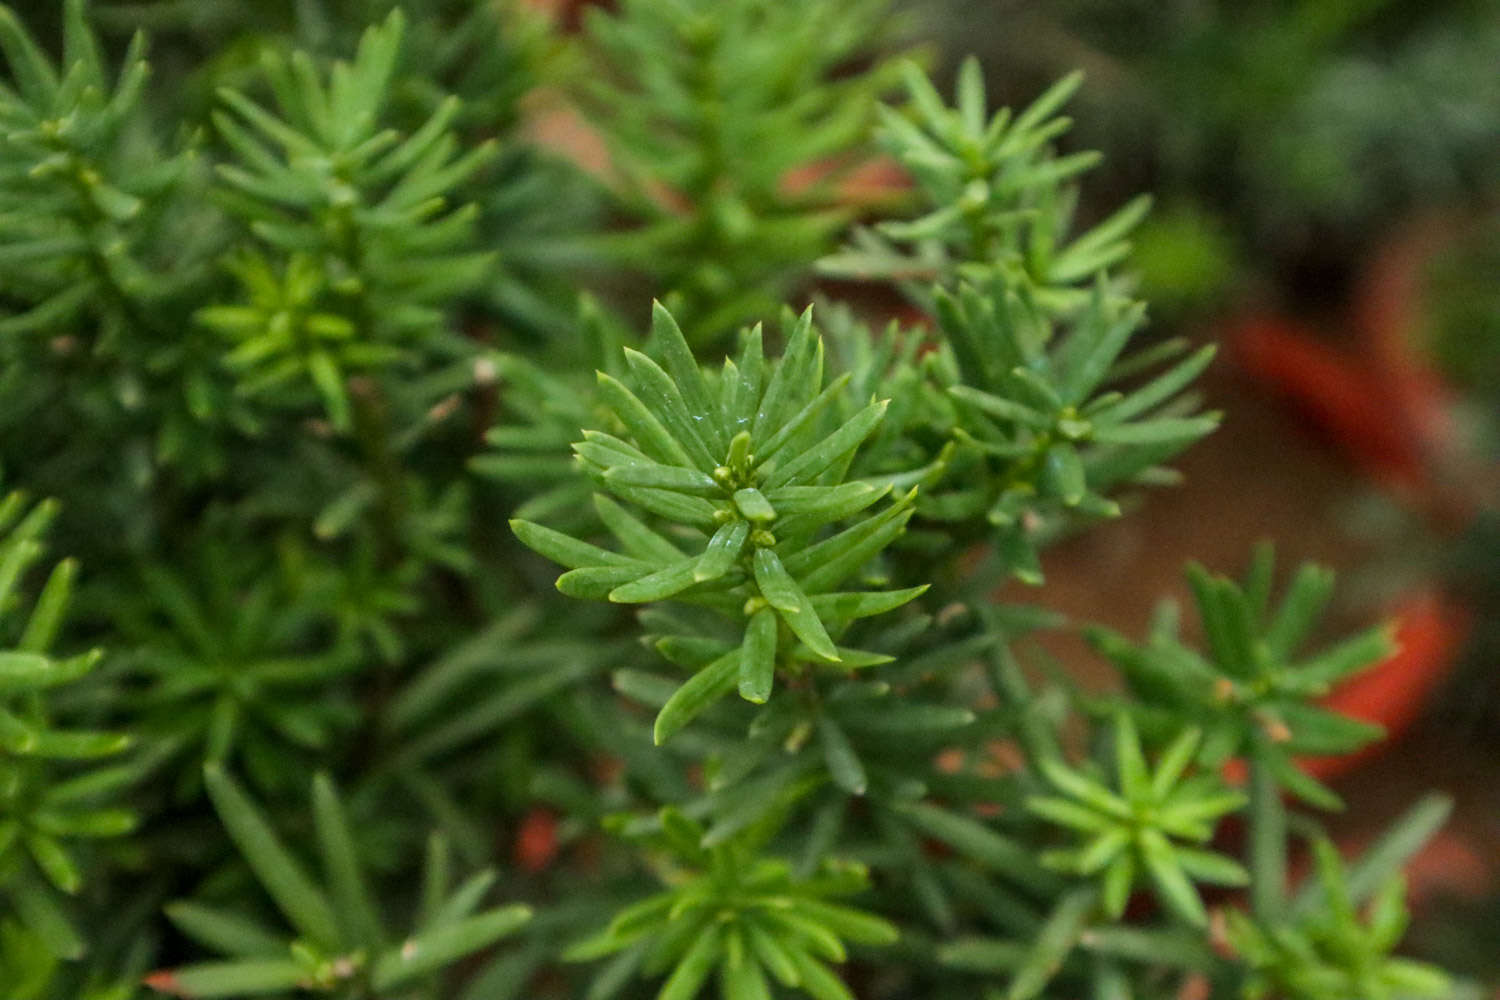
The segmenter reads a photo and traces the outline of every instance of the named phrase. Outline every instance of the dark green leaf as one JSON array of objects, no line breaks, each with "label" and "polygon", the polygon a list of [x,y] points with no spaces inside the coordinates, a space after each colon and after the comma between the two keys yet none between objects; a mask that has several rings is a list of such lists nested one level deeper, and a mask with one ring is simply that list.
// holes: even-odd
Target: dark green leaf
[{"label": "dark green leaf", "polygon": [[654,726],[654,741],[659,746],[727,693],[735,684],[738,676],[741,650],[735,649],[702,669],[680,687],[658,714]]},{"label": "dark green leaf", "polygon": [[335,949],[341,944],[337,923],[328,900],[291,856],[251,801],[218,765],[210,764],[204,767],[205,785],[226,830],[257,877],[282,912],[301,933],[324,948]]},{"label": "dark green leaf", "polygon": [[825,714],[818,719],[818,729],[826,765],[835,783],[852,795],[860,796],[865,794],[868,782],[865,770],[854,748],[843,731],[831,717]]},{"label": "dark green leaf", "polygon": [[513,933],[532,918],[530,906],[512,905],[495,909],[432,930],[411,938],[381,955],[376,961],[371,981],[376,990],[384,991],[398,988],[403,984],[444,967],[466,956],[486,948],[501,938]]}]

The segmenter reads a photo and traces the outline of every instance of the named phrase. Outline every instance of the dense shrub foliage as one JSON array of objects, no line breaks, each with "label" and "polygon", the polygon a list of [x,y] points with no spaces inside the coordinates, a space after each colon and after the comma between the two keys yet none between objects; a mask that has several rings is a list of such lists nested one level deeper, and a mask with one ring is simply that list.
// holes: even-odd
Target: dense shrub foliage
[{"label": "dense shrub foliage", "polygon": [[[1199,995],[1341,1000],[1454,995],[1442,972],[1394,955],[1406,922],[1400,867],[1446,815],[1444,800],[1423,801],[1360,859],[1340,860],[1316,822],[1339,798],[1300,769],[1296,755],[1350,752],[1380,733],[1317,706],[1331,685],[1386,655],[1384,629],[1333,642],[1315,630],[1332,578],[1306,566],[1279,590],[1268,548],[1240,582],[1190,569],[1199,627],[1180,632],[1171,607],[1144,638],[1088,633],[1125,682],[1119,694],[1088,695],[1023,668],[1031,632],[1071,626],[1045,611],[1046,548],[1172,480],[1171,459],[1216,427],[1192,388],[1214,351],[1153,335],[1129,274],[1130,233],[1149,208],[1140,198],[1088,228],[1075,221],[1080,181],[1098,157],[1059,151],[1072,76],[1017,113],[990,107],[977,63],[964,65],[951,107],[891,37],[885,0],[626,0],[565,39],[524,8],[454,0],[86,5],[66,0],[53,17],[0,11],[0,469],[0,969],[3,1000],[125,1000],[132,997],[544,998],[1166,998]],[[578,108],[611,157],[603,176],[587,175],[527,142],[531,94]],[[907,298],[907,326],[827,296],[879,285]],[[870,202],[850,180],[879,161],[898,165],[911,182]],[[1286,872],[1307,844],[1317,871],[1298,889]],[[993,596],[1011,578],[1041,588],[1022,605]]]}]

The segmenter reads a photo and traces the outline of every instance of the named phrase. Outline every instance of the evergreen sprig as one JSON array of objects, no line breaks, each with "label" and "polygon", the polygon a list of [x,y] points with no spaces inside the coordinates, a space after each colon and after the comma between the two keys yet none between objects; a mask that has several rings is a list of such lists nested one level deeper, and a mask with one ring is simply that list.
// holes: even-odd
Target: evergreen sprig
[{"label": "evergreen sprig", "polygon": [[1000,275],[1007,287],[1028,292],[1040,310],[1051,316],[1065,315],[1085,305],[1095,276],[1123,262],[1131,249],[1126,238],[1150,208],[1150,197],[1139,196],[1085,233],[1071,234],[1079,196],[1077,178],[1100,163],[1100,154],[1090,151],[1058,156],[1054,144],[1073,124],[1058,112],[1083,83],[1078,72],[1062,78],[1017,115],[1007,107],[990,113],[980,63],[969,57],[958,74],[956,106],[950,107],[916,65],[903,64],[903,79],[911,101],[906,114],[881,106],[884,145],[910,172],[929,211],[910,221],[888,221],[860,233],[854,249],[824,261],[825,269],[865,276],[903,277],[932,274],[941,283]]},{"label": "evergreen sprig", "polygon": [[[662,520],[668,529],[659,532],[604,494],[595,499],[598,513],[625,551],[615,553],[521,519],[512,524],[522,542],[572,569],[558,579],[558,589],[571,596],[634,604],[672,599],[709,608],[730,622],[725,634],[690,634],[660,639],[657,646],[669,659],[695,672],[657,715],[656,738],[663,741],[735,686],[748,701],[768,699],[777,673],[792,676],[818,664],[857,668],[877,661],[834,642],[848,622],[894,609],[920,595],[922,587],[895,591],[837,590],[900,534],[911,513],[911,495],[900,496],[875,515],[864,514],[890,491],[844,477],[855,452],[880,423],[886,404],[873,400],[845,423],[830,425],[829,412],[847,380],[824,384],[823,349],[809,311],[786,325],[787,351],[777,363],[766,362],[760,327],[747,332],[738,360],[727,359],[717,379],[701,371],[671,314],[658,305],[653,326],[656,358],[626,349],[631,385],[601,372],[599,394],[616,419],[615,433],[589,430],[575,448],[580,462],[605,492]],[[845,520],[853,524],[829,535],[828,526]]]},{"label": "evergreen sprig", "polygon": [[84,0],[58,5],[63,35],[59,61],[8,7],[0,7],[0,45],[9,73],[0,86],[0,289],[0,351],[6,430],[35,448],[20,452],[37,472],[36,488],[56,495],[73,474],[54,444],[86,428],[105,454],[131,454],[132,475],[100,461],[91,476],[128,507],[164,464],[199,475],[223,461],[222,444],[209,428],[247,423],[198,338],[183,332],[185,315],[207,292],[224,234],[219,215],[206,207],[207,179],[194,130],[184,126],[167,138],[153,111],[160,90],[152,87],[145,34],[134,33],[117,68],[110,64]]},{"label": "evergreen sprig", "polygon": [[1138,386],[1126,381],[1135,372],[1160,360],[1165,351],[1125,353],[1143,321],[1145,307],[1110,293],[1102,279],[1065,332],[1059,329],[1023,288],[1017,290],[1002,278],[985,287],[963,283],[956,291],[938,290],[937,314],[954,356],[948,385],[956,409],[952,435],[960,445],[950,465],[950,478],[961,485],[935,498],[928,510],[943,521],[981,518],[994,527],[998,553],[1020,579],[1036,584],[1043,580],[1037,549],[1078,517],[1118,517],[1121,507],[1106,494],[1121,483],[1150,482],[1171,474],[1160,465],[1212,431],[1220,421],[1218,413],[1194,414],[1192,400],[1182,394],[1213,358],[1213,347],[1205,347]]},{"label": "evergreen sprig", "polygon": [[1363,919],[1352,893],[1347,869],[1335,846],[1325,838],[1316,840],[1313,849],[1321,905],[1289,923],[1262,924],[1237,910],[1228,910],[1227,938],[1248,972],[1243,994],[1249,1000],[1284,997],[1288,1000],[1331,1000],[1355,996],[1372,1000],[1450,996],[1453,984],[1448,976],[1431,964],[1392,956],[1410,921],[1405,902],[1405,880],[1397,873],[1378,887]]},{"label": "evergreen sprig", "polygon": [[1313,703],[1340,681],[1378,662],[1394,648],[1388,627],[1375,627],[1333,644],[1304,659],[1296,653],[1311,634],[1333,592],[1333,573],[1324,568],[1304,563],[1293,576],[1278,608],[1271,605],[1275,553],[1269,545],[1260,546],[1243,583],[1212,575],[1200,566],[1190,566],[1187,575],[1207,648],[1201,653],[1180,640],[1175,610],[1164,608],[1143,646],[1102,628],[1092,633],[1096,646],[1115,663],[1145,709],[1142,717],[1160,714],[1203,728],[1201,758],[1207,766],[1220,766],[1237,755],[1248,757],[1299,798],[1323,808],[1340,808],[1339,797],[1294,764],[1294,754],[1346,754],[1381,736],[1379,727],[1340,715]]},{"label": "evergreen sprig", "polygon": [[191,257],[205,247],[186,230],[175,231],[184,258],[174,262],[161,253],[159,238],[173,223],[169,210],[192,169],[193,158],[189,149],[166,150],[152,141],[142,122],[149,71],[144,34],[135,34],[117,72],[106,65],[102,47],[87,19],[86,0],[68,0],[62,6],[64,36],[61,62],[56,64],[9,7],[0,7],[0,43],[11,79],[0,87],[0,255],[6,266],[0,287],[19,308],[0,322],[0,335],[35,334],[59,328],[87,314],[101,322],[97,348],[112,354],[133,346],[117,342],[146,319],[154,305],[176,293],[201,265]]},{"label": "evergreen sprig", "polygon": [[51,957],[78,958],[86,945],[55,897],[78,893],[85,876],[75,854],[77,842],[123,836],[136,828],[137,817],[130,809],[107,803],[135,776],[131,767],[97,763],[125,751],[132,742],[129,735],[57,725],[48,697],[55,689],[79,681],[95,669],[103,655],[100,649],[62,658],[47,655],[62,626],[77,569],[75,561],[65,561],[52,568],[29,608],[22,584],[44,554],[42,538],[58,510],[54,501],[32,505],[22,494],[13,492],[0,500],[0,903],[0,918],[16,918]]},{"label": "evergreen sprig", "polygon": [[[627,207],[642,223],[608,244],[627,267],[651,273],[657,294],[667,298],[694,344],[721,342],[740,324],[775,310],[814,261],[831,250],[853,213],[838,194],[837,182],[862,154],[877,96],[892,84],[894,64],[881,61],[878,47],[890,18],[889,0],[817,0],[795,5],[769,4],[754,0],[686,0],[670,3],[626,0],[613,15],[595,7],[588,12],[590,55],[604,73],[589,77],[585,104],[608,141]],[[795,173],[805,168],[814,174],[800,182]]]},{"label": "evergreen sprig", "polygon": [[232,87],[219,91],[225,109],[214,114],[215,128],[238,161],[219,165],[223,204],[272,252],[285,259],[283,278],[254,257],[241,257],[235,269],[250,300],[246,305],[218,305],[199,312],[199,320],[240,341],[231,362],[261,368],[253,387],[306,375],[316,388],[336,426],[347,429],[350,422],[345,376],[349,369],[390,363],[440,330],[443,305],[478,288],[491,265],[491,254],[471,249],[477,206],[450,207],[449,194],[494,156],[492,141],[462,153],[450,127],[461,106],[456,97],[443,101],[421,126],[407,136],[386,124],[391,91],[406,23],[399,9],[363,35],[353,62],[335,62],[325,75],[310,53],[265,49],[260,69],[276,101],[274,113]]},{"label": "evergreen sprig", "polygon": [[359,716],[343,681],[360,665],[360,649],[347,637],[339,638],[328,596],[317,588],[300,589],[288,581],[284,568],[265,558],[240,563],[227,558],[236,540],[211,536],[190,540],[180,569],[151,564],[141,570],[133,593],[117,595],[114,624],[133,650],[123,665],[138,686],[130,696],[130,709],[141,732],[148,735],[175,780],[176,798],[196,795],[204,762],[236,767],[262,788],[284,790],[305,786],[314,754],[331,750],[356,724]]},{"label": "evergreen sprig", "polygon": [[668,974],[656,1000],[691,1000],[716,973],[721,996],[729,1000],[763,1000],[772,996],[772,981],[819,1000],[852,1000],[853,995],[827,965],[847,960],[847,945],[889,945],[898,938],[898,930],[886,920],[831,900],[857,894],[867,886],[865,866],[824,858],[812,875],[798,878],[789,862],[760,854],[767,824],[752,827],[733,839],[705,847],[705,828],[679,811],[667,809],[659,816],[659,832],[647,842],[671,858],[662,875],[672,887],[623,909],[603,932],[572,947],[567,956],[574,961],[594,960],[622,951],[620,958],[600,972],[596,982],[617,981],[637,970],[646,975]]},{"label": "evergreen sprig", "polygon": [[[1187,391],[1214,356],[1211,345],[1179,359],[1183,345],[1171,341],[1131,352],[1145,324],[1145,309],[1110,272],[1128,256],[1126,236],[1149,207],[1149,199],[1135,199],[1098,226],[1069,240],[1079,193],[1078,176],[1099,161],[1095,153],[1058,156],[1052,143],[1071,123],[1057,112],[1081,81],[1066,77],[1014,118],[1008,109],[989,114],[979,65],[970,59],[959,72],[957,107],[948,108],[923,74],[910,65],[904,70],[916,124],[897,111],[882,107],[887,144],[912,173],[928,213],[910,222],[889,222],[858,232],[851,250],[825,259],[823,269],[849,276],[890,278],[935,319],[941,338],[921,369],[907,361],[886,376],[904,389],[902,412],[918,414],[910,438],[927,443],[918,465],[941,464],[943,485],[928,492],[918,509],[946,526],[989,523],[1004,568],[1026,582],[1041,583],[1039,547],[1085,519],[1118,516],[1121,508],[1108,494],[1123,484],[1162,481],[1172,475],[1160,465],[1215,428],[1218,414],[1198,414]],[[934,385],[951,398],[934,403],[923,385]],[[918,250],[902,254],[890,240],[911,241]]]},{"label": "evergreen sprig", "polygon": [[365,873],[353,827],[335,787],[325,775],[313,779],[311,811],[313,831],[322,861],[324,885],[314,882],[254,803],[226,772],[212,763],[205,769],[205,784],[224,827],[258,881],[297,936],[290,941],[242,913],[201,902],[183,901],[168,907],[167,914],[184,935],[227,958],[155,973],[147,981],[160,992],[195,998],[260,996],[273,993],[330,994],[357,1000],[388,996],[435,997],[445,969],[516,931],[532,917],[530,908],[521,904],[478,909],[494,880],[493,872],[482,872],[452,887],[444,842],[431,841],[418,914],[410,934],[392,936],[380,916],[376,895]]},{"label": "evergreen sprig", "polygon": [[1192,881],[1238,886],[1248,883],[1248,874],[1236,861],[1198,846],[1211,840],[1218,820],[1244,806],[1247,797],[1225,787],[1216,775],[1189,775],[1202,734],[1186,729],[1163,751],[1154,768],[1149,766],[1133,723],[1123,713],[1114,725],[1115,786],[1110,786],[1055,759],[1040,760],[1039,768],[1059,794],[1027,799],[1028,810],[1086,839],[1079,848],[1048,853],[1043,859],[1049,866],[1081,875],[1100,877],[1103,909],[1111,919],[1120,919],[1139,874],[1147,874],[1160,898],[1175,915],[1195,925],[1206,926],[1207,914]]}]

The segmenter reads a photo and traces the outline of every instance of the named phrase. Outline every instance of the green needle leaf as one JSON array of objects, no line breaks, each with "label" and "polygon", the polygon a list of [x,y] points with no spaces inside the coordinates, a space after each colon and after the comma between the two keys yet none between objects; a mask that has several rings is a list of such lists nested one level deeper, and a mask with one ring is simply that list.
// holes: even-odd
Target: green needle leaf
[{"label": "green needle leaf", "polygon": [[324,773],[313,778],[312,799],[314,823],[333,899],[350,933],[347,939],[372,949],[381,946],[383,937],[373,901],[361,866],[348,820],[332,782]]},{"label": "green needle leaf", "polygon": [[209,764],[204,767],[205,786],[225,828],[250,867],[282,913],[307,938],[330,951],[338,948],[341,943],[337,920],[327,899],[288,852],[251,801],[218,764]]},{"label": "green needle leaf", "polygon": [[774,681],[777,644],[777,616],[771,608],[763,608],[751,616],[746,632],[739,669],[739,689],[741,697],[755,703],[763,703],[769,698]]},{"label": "green needle leaf", "polygon": [[767,499],[759,490],[752,488],[746,488],[736,492],[733,497],[734,503],[744,517],[752,521],[763,523],[774,521],[777,516],[777,511]]},{"label": "green needle leaf", "polygon": [[696,582],[707,582],[724,576],[737,562],[751,531],[749,523],[740,519],[721,526],[711,538],[704,553],[696,562],[693,575]]},{"label": "green needle leaf", "polygon": [[756,549],[753,566],[756,583],[762,595],[781,615],[791,629],[815,654],[830,662],[839,662],[839,654],[807,596],[787,571],[774,551],[768,548]]},{"label": "green needle leaf", "polygon": [[1201,416],[1186,418],[1161,417],[1138,422],[1095,427],[1094,439],[1102,443],[1130,445],[1180,444],[1191,442],[1212,432],[1220,423],[1220,414],[1210,413]]},{"label": "green needle leaf", "polygon": [[987,826],[978,820],[927,804],[900,806],[900,811],[917,828],[954,848],[958,852],[1025,885],[1052,892],[1064,884],[1056,875],[1042,868],[1032,852],[1013,839]]},{"label": "green needle leaf", "polygon": [[597,378],[601,400],[609,406],[635,439],[641,450],[657,461],[670,466],[680,466],[686,469],[694,468],[694,463],[682,446],[641,400],[614,377],[599,371]]},{"label": "green needle leaf", "polygon": [[649,564],[575,539],[565,534],[525,520],[513,519],[509,523],[512,530],[520,541],[540,554],[562,565],[572,568],[599,566],[639,566],[645,571]]},{"label": "green needle leaf", "polygon": [[0,651],[0,693],[8,693],[34,689],[45,686],[53,671],[52,661],[41,653]]},{"label": "green needle leaf", "polygon": [[960,385],[949,389],[950,393],[964,402],[974,406],[992,416],[1038,429],[1045,429],[1049,422],[1045,414],[1040,413],[1023,404],[966,386]]},{"label": "green needle leaf", "polygon": [[578,599],[597,600],[605,599],[617,588],[640,579],[651,571],[649,564],[638,567],[628,566],[587,566],[572,570],[559,576],[555,585],[559,592]]},{"label": "green needle leaf", "polygon": [[82,883],[82,876],[72,858],[54,838],[40,833],[31,833],[26,836],[27,850],[50,882],[59,890],[68,894],[76,894]]},{"label": "green needle leaf", "polygon": [[712,468],[716,463],[703,429],[704,424],[714,423],[703,418],[712,411],[706,407],[691,412],[676,384],[652,359],[627,347],[624,352],[627,364],[652,410],[670,431],[683,450],[692,457],[698,468]]},{"label": "green needle leaf", "polygon": [[801,949],[793,949],[788,952],[797,968],[801,988],[816,1000],[855,1000],[853,995],[842,981],[823,964]]},{"label": "green needle leaf", "polygon": [[1249,873],[1238,862],[1217,853],[1179,846],[1174,851],[1174,856],[1185,873],[1196,880],[1216,885],[1231,886],[1244,886],[1250,882]]},{"label": "green needle leaf", "polygon": [[1068,507],[1077,506],[1085,497],[1087,490],[1085,471],[1077,450],[1068,442],[1057,442],[1048,449],[1046,457],[1046,473],[1056,493]]},{"label": "green needle leaf", "polygon": [[818,729],[826,763],[835,783],[852,795],[861,796],[865,794],[868,782],[865,770],[855,750],[844,732],[832,718],[825,714],[819,717]]},{"label": "green needle leaf", "polygon": [[1148,800],[1151,794],[1150,775],[1135,727],[1128,713],[1120,713],[1115,720],[1115,754],[1121,790],[1128,801],[1137,802]]},{"label": "green needle leaf", "polygon": [[1077,945],[1085,929],[1087,917],[1098,899],[1092,889],[1072,890],[1060,899],[1040,931],[1024,963],[1016,975],[1007,994],[1008,1000],[1030,1000],[1040,995],[1060,970],[1065,960]]},{"label": "green needle leaf", "polygon": [[[660,302],[652,301],[652,329],[653,345],[659,353],[664,366],[692,414],[711,414],[714,409],[711,392],[701,370],[676,321]],[[722,452],[727,445],[714,420],[703,420],[699,425],[700,432],[709,439],[707,443],[715,452]]]},{"label": "green needle leaf", "polygon": [[889,400],[872,402],[837,430],[798,456],[784,462],[778,456],[777,465],[766,477],[764,486],[770,489],[811,480],[857,449],[882,421],[889,406]]},{"label": "green needle leaf", "polygon": [[624,584],[609,592],[609,600],[618,603],[645,603],[662,600],[693,586],[698,582],[695,575],[701,559],[684,559],[673,565],[642,577],[630,583]]},{"label": "green needle leaf", "polygon": [[632,556],[662,565],[678,561],[685,555],[678,547],[609,498],[601,494],[595,494],[594,505],[601,519]]},{"label": "green needle leaf", "polygon": [[698,496],[714,496],[721,492],[719,485],[707,474],[694,469],[658,464],[616,465],[606,470],[604,476],[606,484],[612,487],[617,485],[678,491]]},{"label": "green needle leaf", "polygon": [[488,947],[496,941],[515,932],[532,918],[532,910],[528,906],[517,904],[498,908],[435,929],[411,938],[381,955],[375,965],[371,981],[377,991],[392,990]]},{"label": "green needle leaf", "polygon": [[735,649],[706,666],[681,686],[657,715],[653,732],[654,743],[659,746],[727,693],[737,680],[742,649]]},{"label": "green needle leaf", "polygon": [[788,947],[754,914],[750,914],[743,922],[748,942],[754,955],[779,983],[789,988],[798,988],[801,984],[801,972]]},{"label": "green needle leaf", "polygon": [[1175,850],[1163,836],[1154,830],[1146,829],[1141,832],[1139,843],[1143,860],[1162,899],[1173,912],[1195,926],[1207,926],[1207,914],[1196,890],[1185,874]]},{"label": "green needle leaf", "polygon": [[1161,755],[1151,779],[1150,795],[1157,800],[1163,800],[1176,785],[1192,761],[1201,739],[1201,731],[1193,726],[1182,731]]},{"label": "green needle leaf", "polygon": [[1111,919],[1118,920],[1123,916],[1136,875],[1135,854],[1129,850],[1116,856],[1106,869],[1102,882],[1102,904],[1106,913]]},{"label": "green needle leaf", "polygon": [[239,958],[275,958],[285,953],[286,945],[284,940],[238,914],[225,912],[193,902],[177,902],[167,906],[164,913],[183,933],[197,942],[218,952]]},{"label": "green needle leaf", "polygon": [[722,989],[724,1000],[772,1000],[770,989],[761,966],[758,962],[746,960],[736,964],[730,963],[721,967],[723,976]]},{"label": "green needle leaf", "polygon": [[301,963],[287,959],[253,959],[240,961],[205,963],[153,974],[148,980],[153,987],[185,997],[200,998],[240,997],[266,995],[295,990],[305,982],[307,971]]},{"label": "green needle leaf", "polygon": [[692,1000],[706,981],[720,957],[722,938],[722,932],[717,924],[711,924],[702,930],[680,961],[658,995],[656,1000]]}]

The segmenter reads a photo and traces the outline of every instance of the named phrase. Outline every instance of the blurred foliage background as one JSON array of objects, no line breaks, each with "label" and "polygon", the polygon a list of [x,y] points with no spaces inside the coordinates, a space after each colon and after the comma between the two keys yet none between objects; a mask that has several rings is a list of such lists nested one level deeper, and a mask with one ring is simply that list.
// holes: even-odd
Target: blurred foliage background
[{"label": "blurred foliage background", "polygon": [[1072,67],[1086,70],[1091,83],[1077,108],[1076,143],[1106,152],[1111,182],[1126,190],[1156,191],[1163,208],[1142,237],[1146,278],[1169,302],[1202,305],[1259,281],[1312,302],[1335,302],[1376,243],[1414,215],[1442,209],[1464,215],[1493,201],[1496,181],[1496,137],[1500,132],[1500,12],[1490,0],[1414,3],[1397,0],[1175,0],[1170,3],[998,0],[991,2],[918,3],[917,8],[937,26],[944,54],[977,47],[1007,100]]},{"label": "blurred foliage background", "polygon": [[[1494,777],[1500,765],[1500,85],[1500,5],[1490,0],[1167,0],[914,0],[908,7],[938,37],[937,60],[951,72],[963,50],[982,53],[992,91],[1014,101],[1071,68],[1086,71],[1068,144],[1105,151],[1105,165],[1085,188],[1085,218],[1137,190],[1153,191],[1157,207],[1134,235],[1136,265],[1158,330],[1210,332],[1226,346],[1229,363],[1210,395],[1230,413],[1222,433],[1243,447],[1239,465],[1188,462],[1188,497],[1146,508],[1144,519],[1171,521],[1171,529],[1123,531],[1114,546],[1153,559],[1165,545],[1240,551],[1284,517],[1303,521],[1295,543],[1350,571],[1359,583],[1347,606],[1396,605],[1416,594],[1436,595],[1443,612],[1410,619],[1409,645],[1428,680],[1371,697],[1375,715],[1404,700],[1405,739],[1346,779],[1375,815],[1386,797],[1425,783],[1462,787],[1459,832],[1440,862],[1469,876],[1435,880],[1420,938],[1432,952],[1493,976],[1500,964],[1486,930],[1500,923],[1500,802]],[[1078,584],[1078,604],[1108,616],[1109,582]],[[1102,541],[1078,550],[1079,573],[1100,563]]]}]

